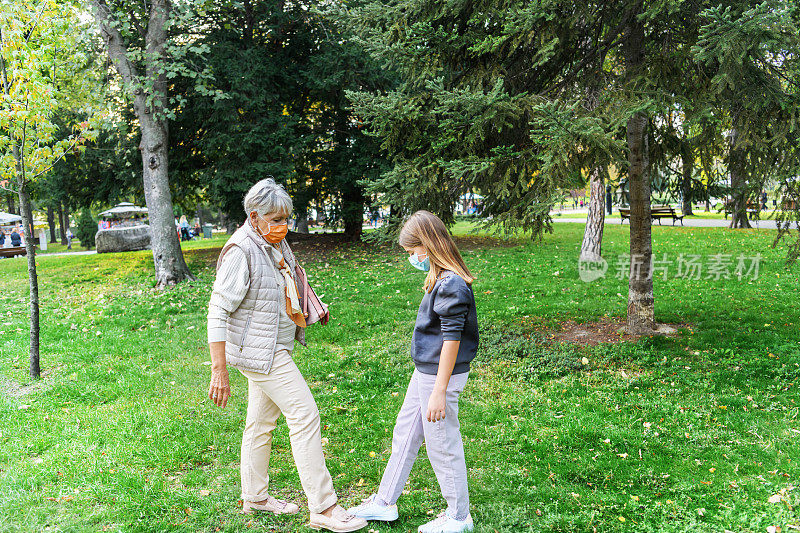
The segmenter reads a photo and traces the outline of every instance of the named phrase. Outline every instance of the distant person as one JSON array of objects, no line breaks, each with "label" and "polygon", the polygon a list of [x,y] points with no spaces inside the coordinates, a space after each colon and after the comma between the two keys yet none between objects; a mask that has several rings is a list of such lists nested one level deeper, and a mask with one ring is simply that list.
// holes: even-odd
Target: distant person
[{"label": "distant person", "polygon": [[200,225],[198,221],[194,226],[193,231],[194,237],[200,237],[202,230]]},{"label": "distant person", "polygon": [[74,239],[74,235],[71,229],[67,228],[66,234],[67,242],[67,249],[70,250],[72,249],[72,240]]},{"label": "distant person", "polygon": [[181,239],[183,241],[187,241],[192,239],[189,233],[189,225],[186,215],[181,215],[179,223]]},{"label": "distant person", "polygon": [[762,210],[767,209],[767,206],[768,196],[765,190],[762,193]]},{"label": "distant person", "polygon": [[21,246],[21,244],[22,240],[20,234],[18,232],[17,228],[13,228],[11,232],[10,238],[12,247],[17,247]]}]

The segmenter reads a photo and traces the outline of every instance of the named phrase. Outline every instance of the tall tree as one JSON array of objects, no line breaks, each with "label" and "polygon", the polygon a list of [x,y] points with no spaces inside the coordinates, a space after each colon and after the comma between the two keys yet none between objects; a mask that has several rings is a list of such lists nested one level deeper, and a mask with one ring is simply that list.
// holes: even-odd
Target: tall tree
[{"label": "tall tree", "polygon": [[194,278],[186,265],[175,229],[172,198],[169,180],[169,119],[174,116],[168,89],[169,79],[181,75],[188,75],[203,81],[202,71],[181,62],[181,58],[186,52],[185,47],[170,39],[182,30],[181,23],[192,16],[192,3],[180,4],[187,11],[177,11],[169,0],[152,0],[150,4],[130,1],[108,3],[104,0],[92,0],[94,15],[109,56],[131,97],[141,133],[140,151],[142,160],[144,193],[149,213],[150,229],[157,287],[163,287]]},{"label": "tall tree", "polygon": [[[653,282],[650,273],[652,254],[649,160],[648,131],[649,118],[645,110],[635,110],[629,118],[626,127],[626,133],[629,156],[628,161],[628,181],[630,197],[630,270],[627,316],[628,333],[638,334],[651,332],[655,329]],[[627,81],[635,88],[642,85],[643,72],[646,61],[646,36],[641,3],[635,2],[626,14],[626,25],[624,30],[623,51]]]},{"label": "tall tree", "polygon": [[800,95],[798,73],[800,46],[800,10],[796,3],[782,0],[764,2],[732,1],[722,5],[710,6],[701,13],[702,25],[698,42],[693,48],[695,60],[707,69],[717,114],[725,117],[723,124],[727,134],[727,168],[730,178],[731,228],[749,228],[748,203],[760,203],[759,196],[768,180],[786,185],[797,176],[798,114]]},{"label": "tall tree", "polygon": [[53,135],[57,127],[52,118],[60,105],[69,106],[90,102],[92,86],[87,80],[81,35],[83,26],[71,6],[48,0],[21,0],[0,5],[0,81],[3,97],[0,107],[0,186],[17,193],[23,219],[29,279],[30,322],[29,373],[32,378],[40,377],[39,312],[39,298],[35,243],[31,202],[31,190],[36,181],[50,170],[55,163],[78,146],[89,132],[89,122],[80,123],[70,137],[58,139]]},{"label": "tall tree", "polygon": [[359,48],[343,40],[335,27],[307,5],[279,0],[259,2],[221,1],[209,8],[200,19],[198,41],[210,51],[204,56],[218,86],[228,97],[215,101],[212,95],[197,91],[185,81],[176,83],[176,89],[185,99],[172,123],[171,154],[179,185],[206,191],[208,200],[220,206],[234,224],[244,221],[241,204],[245,192],[258,180],[268,175],[285,184],[293,198],[298,221],[306,218],[312,205],[326,204],[329,223],[341,222],[352,239],[360,236],[365,194],[361,182],[384,162],[373,139],[367,136],[352,115],[344,91],[349,88],[379,86],[387,83],[385,73]]},{"label": "tall tree", "polygon": [[[676,85],[697,36],[700,2],[628,0],[582,3],[552,0],[543,3],[406,0],[398,2],[374,0],[342,11],[340,16],[358,32],[360,42],[402,78],[399,89],[385,93],[356,92],[351,95],[355,106],[391,154],[395,166],[369,188],[399,197],[408,210],[426,206],[451,221],[453,199],[470,188],[478,188],[486,197],[485,215],[491,216],[491,224],[507,230],[528,229],[536,236],[549,228],[549,211],[558,189],[568,189],[579,172],[596,169],[610,163],[625,173],[631,201],[631,261],[628,308],[628,328],[635,333],[654,332],[654,299],[650,263],[652,256],[650,207],[654,126],[680,97],[689,98],[698,85]],[[599,250],[598,216],[591,218],[584,251]],[[586,97],[597,91],[597,106],[585,106]]]}]

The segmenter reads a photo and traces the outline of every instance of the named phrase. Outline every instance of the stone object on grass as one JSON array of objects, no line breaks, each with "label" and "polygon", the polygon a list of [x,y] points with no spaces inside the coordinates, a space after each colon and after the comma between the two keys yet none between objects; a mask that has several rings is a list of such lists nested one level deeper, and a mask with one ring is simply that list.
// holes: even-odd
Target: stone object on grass
[{"label": "stone object on grass", "polygon": [[111,253],[151,249],[151,242],[150,229],[148,225],[140,225],[128,227],[114,227],[107,229],[102,229],[98,231],[95,238],[96,242],[96,249],[97,253]]}]

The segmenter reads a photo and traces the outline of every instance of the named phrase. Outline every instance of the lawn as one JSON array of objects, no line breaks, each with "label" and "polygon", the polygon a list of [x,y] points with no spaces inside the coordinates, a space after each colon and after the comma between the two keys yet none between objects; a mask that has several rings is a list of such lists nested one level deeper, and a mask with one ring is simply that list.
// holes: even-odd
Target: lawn
[{"label": "lawn", "polygon": [[[628,227],[606,226],[603,252],[610,265],[606,277],[587,284],[579,279],[577,257],[583,225],[559,225],[540,242],[498,241],[468,235],[459,240],[466,260],[478,278],[474,285],[482,331],[481,348],[460,403],[475,531],[652,531],[765,532],[769,526],[800,528],[800,393],[799,267],[786,271],[783,250],[771,250],[772,231],[653,227],[654,253],[676,261],[679,254],[762,256],[758,277],[655,278],[656,319],[681,326],[677,336],[584,347],[553,340],[562,324],[591,322],[625,316],[627,280],[615,277],[614,268],[628,247]],[[26,260],[0,260],[3,288],[0,297],[0,531],[306,531],[307,513],[291,518],[239,514],[239,445],[246,407],[246,381],[232,368],[233,399],[226,410],[215,408],[206,397],[209,373],[205,315],[222,237],[183,244],[197,280],[163,292],[153,291],[151,252],[67,257],[42,257],[38,260],[42,299],[42,380],[32,385],[27,377]],[[328,465],[343,505],[351,505],[375,490],[389,453],[392,426],[412,369],[408,348],[423,279],[398,248],[382,249],[366,245],[322,246],[311,239],[297,246],[297,253],[333,314],[330,325],[310,327],[308,348],[297,347],[295,358],[311,387],[321,412]],[[444,506],[430,464],[420,459],[399,503],[401,519],[392,525],[370,524],[375,531],[412,531]],[[274,495],[304,501],[291,455],[286,425],[281,422],[275,434],[270,487]]]},{"label": "lawn", "polygon": [[[696,207],[691,215],[684,217],[684,220],[730,220],[730,214],[726,217],[724,212],[717,212],[715,208],[708,212],[704,211],[704,207]],[[564,211],[555,211],[551,214],[554,218],[558,217],[569,218],[586,218],[586,211],[579,213],[566,210]],[[761,213],[761,220],[774,219],[782,211],[774,211],[771,207]],[[606,213],[605,218],[619,220],[620,218],[618,206],[614,205],[610,215]],[[679,205],[673,205],[677,213],[681,212]],[[664,222],[671,222],[671,220],[664,220]]]}]

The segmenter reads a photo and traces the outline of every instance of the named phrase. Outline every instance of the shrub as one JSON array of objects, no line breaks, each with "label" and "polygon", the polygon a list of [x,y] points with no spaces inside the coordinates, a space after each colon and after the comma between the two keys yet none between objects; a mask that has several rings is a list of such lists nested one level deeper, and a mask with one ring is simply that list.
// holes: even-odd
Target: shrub
[{"label": "shrub", "polygon": [[482,362],[503,361],[511,364],[505,367],[510,377],[521,379],[534,379],[552,377],[557,378],[582,369],[581,360],[582,353],[579,347],[568,344],[552,344],[538,332],[528,331],[523,327],[512,325],[491,325],[485,326],[481,323],[479,349],[476,360]]},{"label": "shrub", "polygon": [[79,216],[75,233],[82,246],[88,249],[95,247],[95,236],[97,232],[97,223],[92,217],[90,212],[88,209],[84,208]]}]

